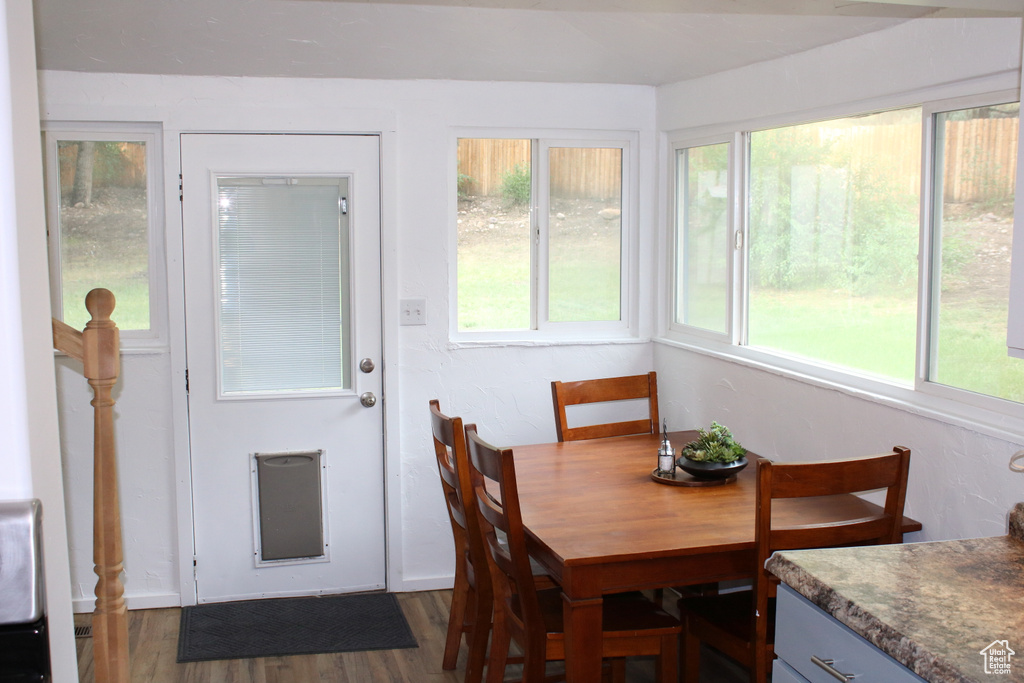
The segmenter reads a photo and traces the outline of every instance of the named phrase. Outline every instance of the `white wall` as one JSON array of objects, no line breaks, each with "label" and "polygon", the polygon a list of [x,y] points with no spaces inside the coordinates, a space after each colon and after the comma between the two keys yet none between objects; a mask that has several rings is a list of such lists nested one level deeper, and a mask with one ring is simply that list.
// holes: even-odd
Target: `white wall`
[{"label": "white wall", "polygon": [[[652,365],[653,294],[650,278],[639,278],[642,338],[631,344],[456,348],[448,343],[449,269],[452,248],[454,127],[626,130],[639,132],[641,174],[639,272],[654,272],[654,89],[645,87],[482,83],[169,77],[41,72],[43,120],[160,122],[164,128],[171,341],[163,353],[124,356],[116,410],[125,544],[125,584],[129,608],[177,603],[179,590],[188,601],[188,571],[178,573],[179,557],[190,550],[185,449],[181,374],[182,360],[180,207],[177,199],[178,135],[181,131],[383,132],[383,244],[390,589],[405,590],[450,586],[454,566],[451,537],[429,438],[426,402],[437,397],[446,411],[480,423],[481,432],[496,443],[509,445],[555,439],[549,381],[647,371]],[[74,587],[85,608],[92,581],[86,527],[91,495],[81,473],[86,467],[91,429],[87,410],[77,407],[84,391],[70,372],[60,366],[61,428],[70,508]],[[427,326],[398,327],[398,299],[423,296],[427,301]]]},{"label": "white wall", "polygon": [[[1024,497],[1024,475],[1009,472],[1008,457],[1024,443],[1024,438],[998,438],[899,408],[879,398],[846,392],[663,344],[654,345],[663,414],[678,428],[696,427],[714,420],[727,424],[747,447],[762,455],[787,460],[826,459],[881,452],[900,444],[913,450],[907,513],[924,523],[924,530],[914,540],[957,538],[1006,534],[1008,510]],[[1021,23],[1019,19],[929,20],[907,22],[892,29],[794,56],[660,89],[658,95],[659,129],[673,135],[684,129],[708,130],[722,124],[771,117],[786,123],[813,117],[815,111],[838,114],[854,100],[867,100],[882,106],[912,105],[925,88],[930,98],[1017,87],[1021,56]]]},{"label": "white wall", "polygon": [[53,679],[58,683],[77,681],[77,663],[74,644],[63,492],[60,474],[59,448],[56,434],[57,411],[52,360],[52,334],[50,322],[42,180],[39,150],[38,98],[31,0],[5,0],[0,18],[0,207],[0,315],[3,321],[0,336],[0,424],[5,445],[0,451],[0,500],[36,498],[42,502],[44,577]]}]

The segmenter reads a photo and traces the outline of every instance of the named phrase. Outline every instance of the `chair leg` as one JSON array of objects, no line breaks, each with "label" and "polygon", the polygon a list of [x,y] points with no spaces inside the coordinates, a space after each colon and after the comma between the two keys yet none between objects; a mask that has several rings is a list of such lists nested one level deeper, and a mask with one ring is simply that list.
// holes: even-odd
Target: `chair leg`
[{"label": "chair leg", "polygon": [[656,661],[655,680],[659,683],[677,683],[679,672],[679,648],[678,644],[679,640],[678,636],[672,635],[668,635],[661,638],[661,649]]},{"label": "chair leg", "polygon": [[459,649],[466,624],[465,623],[470,588],[462,563],[457,563],[455,581],[453,590],[446,638],[442,664],[442,669],[451,670],[456,668]]},{"label": "chair leg", "polygon": [[682,636],[681,662],[680,667],[682,671],[681,683],[699,683],[700,665],[700,654],[701,644],[700,640],[690,633],[685,625]]},{"label": "chair leg", "polygon": [[607,661],[609,661],[610,676],[613,683],[625,683],[626,665],[626,658],[615,658]]},{"label": "chair leg", "polygon": [[492,601],[475,594],[473,602],[473,623],[468,635],[469,650],[465,678],[465,683],[478,683],[482,681],[484,668],[487,658],[487,651],[488,639],[491,631]]},{"label": "chair leg", "polygon": [[487,663],[487,670],[486,683],[503,683],[504,676],[511,638],[506,626],[502,615],[496,613],[491,631],[491,639],[490,652]]}]

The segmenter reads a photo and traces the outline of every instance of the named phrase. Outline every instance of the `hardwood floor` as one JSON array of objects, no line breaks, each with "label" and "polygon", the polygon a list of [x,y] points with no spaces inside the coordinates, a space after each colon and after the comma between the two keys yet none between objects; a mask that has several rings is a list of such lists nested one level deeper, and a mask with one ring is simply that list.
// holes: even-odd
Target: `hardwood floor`
[{"label": "hardwood floor", "polygon": [[[181,663],[176,663],[180,608],[130,611],[129,618],[132,681],[140,683],[313,683],[318,681],[336,683],[462,683],[465,671],[465,645],[456,670],[444,671],[440,669],[451,591],[428,591],[398,594],[398,599],[420,647],[411,649]],[[703,657],[701,683],[744,683],[747,679],[744,671],[711,652]],[[639,658],[627,663],[626,683],[654,683],[654,660]],[[93,683],[94,679],[91,638],[81,638],[76,641],[81,683]],[[82,626],[90,624],[90,614],[76,615],[76,625]],[[514,679],[518,672],[511,665],[506,672],[506,680]],[[557,671],[558,664],[554,664],[550,671]]]}]

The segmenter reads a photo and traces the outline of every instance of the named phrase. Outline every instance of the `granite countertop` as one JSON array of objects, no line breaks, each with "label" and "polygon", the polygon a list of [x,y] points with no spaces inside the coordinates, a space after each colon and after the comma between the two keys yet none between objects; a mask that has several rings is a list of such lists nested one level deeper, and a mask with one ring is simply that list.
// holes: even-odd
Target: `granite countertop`
[{"label": "granite countertop", "polygon": [[[1010,515],[1010,535],[998,537],[869,547],[776,552],[769,560],[766,567],[784,582],[851,629],[931,683],[979,682],[992,680],[1024,682],[1024,503],[1018,503]],[[982,650],[997,640],[1005,640],[1016,655],[1010,658],[1010,673],[996,676],[985,673]]]}]

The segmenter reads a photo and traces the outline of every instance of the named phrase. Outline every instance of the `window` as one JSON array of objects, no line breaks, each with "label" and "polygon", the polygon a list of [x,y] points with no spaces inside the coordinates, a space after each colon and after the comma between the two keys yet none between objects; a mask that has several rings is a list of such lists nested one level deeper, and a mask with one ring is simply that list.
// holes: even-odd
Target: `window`
[{"label": "window", "polygon": [[1010,258],[1012,249],[1014,192],[1016,179],[1016,140],[1019,127],[1019,102],[935,113],[934,155],[933,230],[932,330],[929,377],[932,382],[1017,402],[1024,402],[1024,362],[1006,355],[1006,333],[1009,299]]},{"label": "window", "polygon": [[676,149],[676,204],[678,208],[676,219],[677,251],[673,322],[725,335],[729,333],[729,300],[732,250],[729,193],[729,142]]},{"label": "window", "polygon": [[[668,325],[670,337],[720,350],[727,343],[737,355],[833,380],[845,375],[853,386],[890,386],[1005,412],[1013,411],[1004,401],[1024,402],[1024,363],[1007,355],[1006,340],[1020,105],[994,96],[944,106],[940,103],[777,128],[733,131],[719,140],[674,143],[674,267]],[[730,153],[729,145],[744,146],[743,154]]]},{"label": "window", "polygon": [[456,298],[456,333],[500,333],[501,338],[623,333],[627,330],[625,262],[629,217],[628,191],[629,143],[622,141],[464,138],[457,139],[458,187]]},{"label": "window", "polygon": [[243,177],[223,176],[217,178],[217,269],[219,397],[246,397],[285,393],[319,394],[350,389],[350,322],[349,289],[350,271],[347,197],[349,181],[348,177]]},{"label": "window", "polygon": [[915,368],[921,140],[921,109],[908,109],[750,133],[749,162],[749,265],[748,344],[912,383]]},{"label": "window", "polygon": [[114,293],[117,305],[112,316],[126,341],[158,337],[155,312],[154,272],[158,262],[154,250],[159,241],[161,221],[154,189],[159,187],[159,148],[155,129],[131,127],[116,131],[85,126],[48,125],[44,135],[48,228],[50,251],[53,316],[80,330],[91,318],[84,304],[85,296],[92,288],[103,287]]}]

